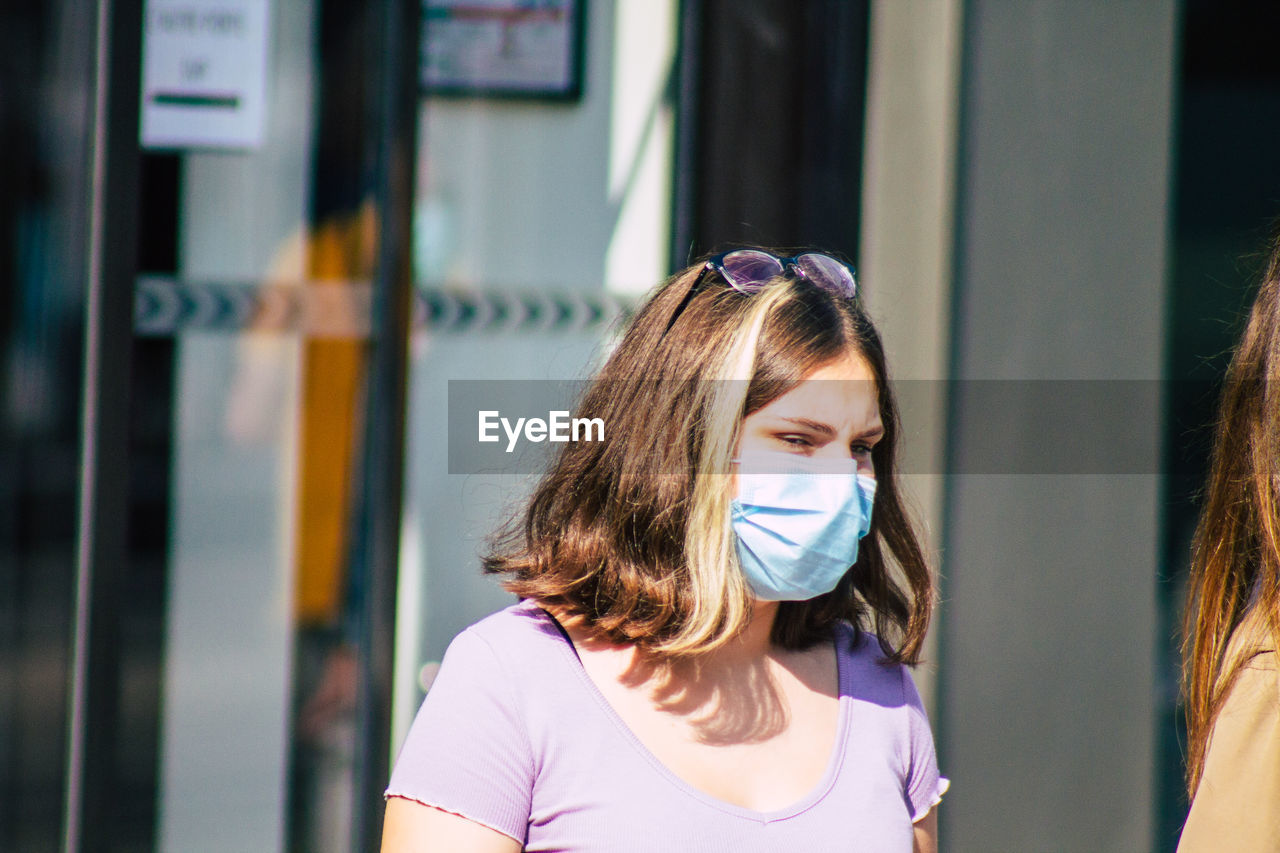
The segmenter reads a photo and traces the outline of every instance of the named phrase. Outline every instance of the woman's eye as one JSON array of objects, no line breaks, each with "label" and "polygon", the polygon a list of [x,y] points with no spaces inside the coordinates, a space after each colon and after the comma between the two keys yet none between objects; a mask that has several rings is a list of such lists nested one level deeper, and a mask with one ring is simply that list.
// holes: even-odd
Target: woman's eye
[{"label": "woman's eye", "polygon": [[864,442],[857,442],[851,446],[851,452],[856,457],[869,457],[872,452],[873,446]]},{"label": "woman's eye", "polygon": [[800,448],[806,448],[813,445],[807,437],[793,434],[777,436],[781,441],[793,447]]}]

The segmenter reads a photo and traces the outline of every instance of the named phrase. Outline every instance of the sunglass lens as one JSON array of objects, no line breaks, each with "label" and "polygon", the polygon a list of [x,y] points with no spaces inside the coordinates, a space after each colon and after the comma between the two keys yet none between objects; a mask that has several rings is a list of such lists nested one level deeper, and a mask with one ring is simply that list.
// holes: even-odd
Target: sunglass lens
[{"label": "sunglass lens", "polygon": [[770,280],[784,271],[782,261],[770,254],[754,250],[737,250],[724,256],[720,264],[726,281],[736,289],[745,293],[753,292],[761,288]]},{"label": "sunglass lens", "polygon": [[829,256],[818,253],[806,253],[797,257],[794,262],[796,267],[802,271],[805,277],[820,287],[847,298],[853,298],[856,294],[856,283],[852,272],[847,265]]}]

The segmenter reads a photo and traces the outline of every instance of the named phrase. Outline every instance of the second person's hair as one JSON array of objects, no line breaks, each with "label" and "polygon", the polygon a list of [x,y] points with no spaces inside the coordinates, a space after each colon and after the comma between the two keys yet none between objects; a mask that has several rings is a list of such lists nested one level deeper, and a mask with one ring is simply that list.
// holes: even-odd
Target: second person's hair
[{"label": "second person's hair", "polygon": [[1200,780],[1212,725],[1240,672],[1249,659],[1263,650],[1279,650],[1280,636],[1280,243],[1277,239],[1241,341],[1229,367],[1220,403],[1211,471],[1194,543],[1184,628],[1184,650],[1189,746],[1187,777],[1189,791],[1193,796]]}]

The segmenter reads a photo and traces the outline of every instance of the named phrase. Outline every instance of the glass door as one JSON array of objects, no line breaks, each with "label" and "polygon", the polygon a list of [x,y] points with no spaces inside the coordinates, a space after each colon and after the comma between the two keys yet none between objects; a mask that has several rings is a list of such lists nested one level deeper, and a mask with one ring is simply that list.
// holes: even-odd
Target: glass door
[{"label": "glass door", "polygon": [[65,4],[19,4],[0,13],[28,110],[4,126],[8,178],[32,169],[49,179],[4,196],[3,239],[24,246],[22,270],[5,273],[3,343],[10,384],[4,396],[0,664],[0,850],[344,851],[377,847],[389,758],[391,660],[399,530],[420,8],[414,0],[100,0],[93,9]]},{"label": "glass door", "polygon": [[[248,850],[336,851],[370,847],[378,832],[387,760],[391,618],[397,548],[404,358],[409,306],[408,225],[416,85],[415,3],[307,0],[244,5],[241,34],[264,27],[260,129],[228,144],[210,137],[155,143],[143,161],[177,160],[154,189],[173,208],[144,210],[140,240],[154,227],[176,227],[172,269],[147,269],[138,281],[135,327],[140,343],[171,362],[168,391],[169,452],[163,649],[158,682],[156,849]],[[144,142],[150,110],[164,121],[164,72],[146,65],[142,90]],[[166,6],[181,17],[192,4],[152,2],[146,36],[165,38]],[[244,43],[209,61],[251,62],[260,54]],[[165,389],[140,389],[134,407],[139,416]],[[170,59],[148,45],[147,62]]]}]

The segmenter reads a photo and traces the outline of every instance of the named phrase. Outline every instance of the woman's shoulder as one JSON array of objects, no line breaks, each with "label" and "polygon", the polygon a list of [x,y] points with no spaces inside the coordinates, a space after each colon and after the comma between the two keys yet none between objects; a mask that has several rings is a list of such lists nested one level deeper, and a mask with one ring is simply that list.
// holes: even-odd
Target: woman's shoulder
[{"label": "woman's shoulder", "polygon": [[1244,665],[1248,668],[1269,672],[1273,680],[1280,671],[1280,656],[1275,649],[1263,649],[1255,652]]},{"label": "woman's shoulder", "polygon": [[529,712],[531,698],[546,693],[545,685],[566,678],[563,660],[565,642],[549,615],[534,604],[522,601],[486,616],[460,631],[449,644],[431,677],[422,708],[440,712],[455,706],[465,713],[466,708],[477,708],[488,702],[503,714]]},{"label": "woman's shoulder", "polygon": [[919,703],[918,695],[908,668],[904,665],[885,659],[886,655],[876,634],[865,630],[857,630],[848,623],[841,622],[836,625],[836,646],[842,674],[842,693],[890,707]]},{"label": "woman's shoulder", "polygon": [[941,799],[951,783],[939,774],[933,738],[927,712],[907,665],[888,660],[878,637],[872,632],[855,630],[851,625],[841,624],[837,629],[837,647],[841,662],[841,695],[850,699],[851,713],[856,715],[859,749],[877,748],[882,750],[890,766],[898,769],[913,823],[924,817]]},{"label": "woman's shoulder", "polygon": [[1179,853],[1221,850],[1221,840],[1228,832],[1235,850],[1280,850],[1280,823],[1273,805],[1280,800],[1280,670],[1275,649],[1258,649],[1243,662],[1211,729],[1203,772],[1178,847]]},{"label": "woman's shoulder", "polygon": [[1252,606],[1232,633],[1225,658],[1235,662],[1226,696],[1211,725],[1203,769],[1178,846],[1179,853],[1219,850],[1225,833],[1230,833],[1235,850],[1274,850],[1280,848],[1280,822],[1273,807],[1280,799],[1280,661],[1266,615]]},{"label": "woman's shoulder", "polygon": [[1245,611],[1229,638],[1226,660],[1230,660],[1239,657],[1245,661],[1263,652],[1275,652],[1276,640],[1271,631],[1272,619],[1280,619],[1280,615],[1273,616],[1255,604],[1251,604]]},{"label": "woman's shoulder", "polygon": [[550,615],[531,599],[523,599],[474,622],[461,633],[472,633],[492,642],[527,639],[533,636],[559,636]]},{"label": "woman's shoulder", "polygon": [[1274,649],[1260,648],[1252,650],[1241,662],[1239,674],[1228,692],[1220,717],[1232,712],[1239,714],[1241,709],[1255,707],[1280,721],[1280,659]]},{"label": "woman's shoulder", "polygon": [[472,658],[479,656],[492,655],[509,664],[526,665],[546,656],[555,646],[562,645],[565,641],[554,620],[535,601],[525,599],[484,617],[461,631],[451,642],[445,658]]},{"label": "woman's shoulder", "polygon": [[1251,607],[1231,635],[1225,659],[1237,662],[1238,669],[1233,677],[1219,719],[1228,711],[1256,706],[1274,715],[1280,708],[1280,659],[1277,654],[1276,638],[1272,635],[1269,620],[1255,607]]}]

